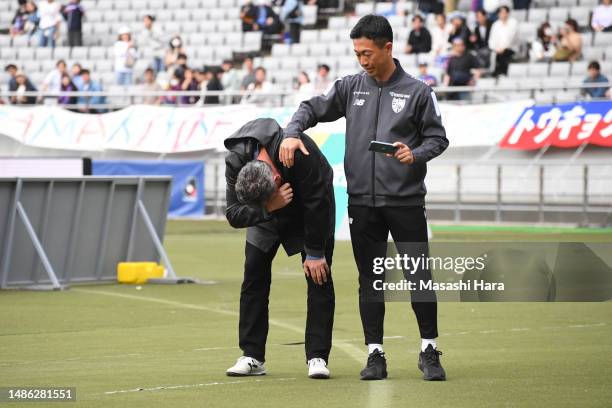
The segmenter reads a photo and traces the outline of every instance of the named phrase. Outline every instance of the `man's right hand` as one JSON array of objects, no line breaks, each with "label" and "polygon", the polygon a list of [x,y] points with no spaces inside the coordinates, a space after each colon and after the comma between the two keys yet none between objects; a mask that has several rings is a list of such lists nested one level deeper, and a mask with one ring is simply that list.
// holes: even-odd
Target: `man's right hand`
[{"label": "man's right hand", "polygon": [[275,192],[265,204],[265,208],[268,213],[278,210],[288,205],[292,201],[293,197],[293,191],[289,183],[285,183]]},{"label": "man's right hand", "polygon": [[282,142],[280,146],[279,153],[279,159],[285,167],[290,168],[294,165],[294,159],[295,151],[299,149],[304,155],[309,155],[309,153],[300,139],[295,137],[286,137]]}]

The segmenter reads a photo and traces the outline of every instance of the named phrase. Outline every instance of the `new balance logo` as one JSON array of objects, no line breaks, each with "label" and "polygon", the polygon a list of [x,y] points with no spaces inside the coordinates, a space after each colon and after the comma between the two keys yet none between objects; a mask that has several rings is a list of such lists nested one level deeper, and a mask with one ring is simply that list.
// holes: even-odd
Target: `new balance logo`
[{"label": "new balance logo", "polygon": [[354,103],[352,104],[355,106],[363,106],[365,102],[365,99],[355,99]]}]

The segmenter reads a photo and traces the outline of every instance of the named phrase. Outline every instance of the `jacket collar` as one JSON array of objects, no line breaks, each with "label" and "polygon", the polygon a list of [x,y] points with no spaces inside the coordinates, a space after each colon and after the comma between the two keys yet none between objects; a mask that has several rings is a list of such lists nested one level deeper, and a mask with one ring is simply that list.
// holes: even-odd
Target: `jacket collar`
[{"label": "jacket collar", "polygon": [[393,58],[393,63],[394,61],[396,67],[392,75],[387,81],[381,82],[376,81],[374,78],[366,74],[367,80],[370,85],[377,87],[384,87],[389,86],[393,84],[406,74],[399,62],[396,58]]}]

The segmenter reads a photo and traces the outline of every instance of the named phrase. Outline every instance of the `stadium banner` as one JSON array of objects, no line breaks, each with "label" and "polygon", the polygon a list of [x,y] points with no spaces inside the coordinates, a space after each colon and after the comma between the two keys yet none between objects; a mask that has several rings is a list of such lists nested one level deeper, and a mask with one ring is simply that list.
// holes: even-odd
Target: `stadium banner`
[{"label": "stadium banner", "polygon": [[110,160],[92,160],[92,172],[94,176],[150,176],[163,175],[172,176],[172,186],[168,216],[175,217],[182,217],[191,216],[198,217],[203,216],[205,207],[204,188],[204,163],[200,161],[166,160],[162,161],[144,160],[133,161],[129,160],[114,161]]},{"label": "stadium banner", "polygon": [[[208,150],[224,150],[222,141],[246,122],[260,117],[272,117],[283,126],[287,125],[296,107],[260,108],[250,105],[235,105],[216,107],[180,107],[136,105],[114,112],[102,114],[84,114],[71,112],[56,106],[17,107],[8,105],[0,105],[1,135],[5,135],[24,145],[43,148],[88,151],[115,150],[167,154]],[[507,130],[511,128],[525,108],[531,105],[530,100],[504,103],[479,105],[466,105],[440,104],[443,120],[452,146],[492,146],[498,143]],[[344,118],[335,122],[317,125],[309,134],[344,134],[345,128]]]},{"label": "stadium banner", "polygon": [[612,101],[594,101],[549,105],[536,106],[525,108],[518,118],[499,143],[501,148],[524,150],[532,150],[550,146],[565,148],[574,148],[583,144],[592,144],[607,147],[612,147]]}]

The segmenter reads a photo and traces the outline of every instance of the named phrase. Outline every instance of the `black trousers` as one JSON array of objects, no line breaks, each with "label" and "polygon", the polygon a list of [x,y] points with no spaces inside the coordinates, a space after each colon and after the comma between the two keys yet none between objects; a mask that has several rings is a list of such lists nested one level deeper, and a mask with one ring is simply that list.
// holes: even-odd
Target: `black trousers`
[{"label": "black trousers", "polygon": [[496,76],[502,75],[507,75],[509,63],[510,63],[515,52],[509,49],[506,49],[501,53],[496,54],[496,60],[495,69],[493,75]]},{"label": "black trousers", "polygon": [[[265,252],[247,242],[245,249],[245,267],[240,299],[239,338],[239,345],[245,356],[249,356],[261,361],[265,361],[265,348],[269,326],[269,313],[268,309],[271,280],[271,270],[272,262],[281,243],[276,243],[269,252]],[[327,282],[322,285],[317,284],[307,277],[307,314],[305,334],[305,345],[306,359],[322,358],[327,362],[332,344],[332,334],[335,304],[335,297],[333,283],[330,275]],[[333,237],[329,240],[326,250],[326,259],[330,269],[332,264],[334,241]],[[302,251],[302,263],[306,254]]]},{"label": "black trousers", "polygon": [[[359,272],[359,306],[366,345],[372,343],[383,344],[385,305],[383,292],[374,290],[374,280],[380,280],[382,275],[374,274],[374,258],[386,257],[388,235],[390,231],[399,255],[407,255],[411,257],[428,256],[428,241],[426,217],[424,207],[370,207],[349,205],[348,211],[350,222],[350,230],[354,256]],[[416,317],[421,338],[432,339],[438,337],[437,324],[437,304],[435,292],[425,290],[411,293],[411,304]],[[403,272],[408,281],[431,280],[431,270],[422,267],[413,274]]]},{"label": "black trousers", "polygon": [[301,34],[302,25],[297,23],[290,23],[289,26],[289,31],[291,42],[292,44],[299,43]]},{"label": "black trousers", "polygon": [[68,34],[68,45],[71,47],[79,46],[79,47],[83,45],[82,38],[82,32],[80,31],[69,31]]}]

